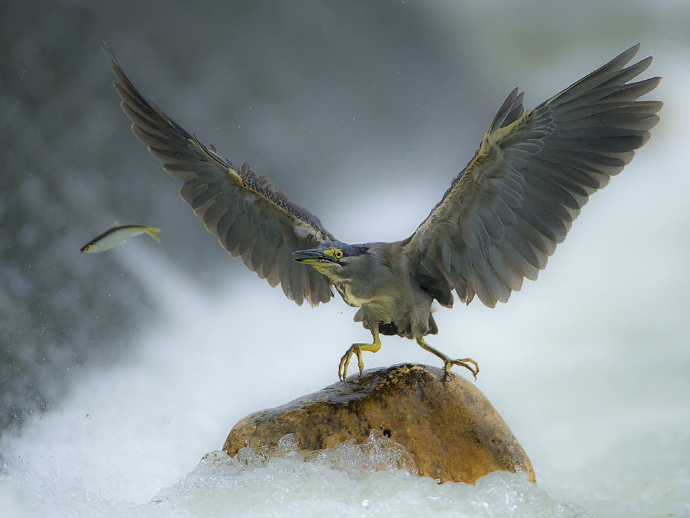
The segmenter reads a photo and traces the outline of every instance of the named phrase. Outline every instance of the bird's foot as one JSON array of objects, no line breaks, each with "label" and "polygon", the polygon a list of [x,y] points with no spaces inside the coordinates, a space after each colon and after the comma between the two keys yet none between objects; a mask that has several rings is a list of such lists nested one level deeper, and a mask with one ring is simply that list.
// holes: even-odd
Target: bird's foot
[{"label": "bird's foot", "polygon": [[444,369],[445,373],[443,378],[444,382],[452,376],[450,371],[453,365],[461,366],[467,368],[472,373],[475,380],[476,380],[479,369],[477,362],[470,358],[458,359],[452,359],[443,353],[428,345],[422,337],[417,338],[417,343],[424,349],[440,358],[444,363]]},{"label": "bird's foot", "polygon": [[[444,359],[445,373],[443,379],[444,381],[450,379],[451,375],[451,369],[453,365],[456,365],[464,367],[469,370],[472,374],[476,381],[479,371],[479,367],[476,361],[470,358],[458,359],[453,359],[447,358]],[[468,365],[472,364],[473,366]]]},{"label": "bird's foot", "polygon": [[338,375],[339,379],[346,383],[347,372],[352,355],[354,354],[357,356],[360,375],[361,377],[363,370],[363,361],[361,355],[361,351],[360,344],[353,344],[346,352],[341,358],[338,371]]},{"label": "bird's foot", "polygon": [[347,376],[347,372],[351,358],[353,354],[357,356],[360,377],[362,375],[364,368],[362,357],[362,351],[377,352],[381,346],[380,338],[376,336],[372,344],[368,344],[356,343],[351,346],[342,357],[339,364],[338,373],[339,379],[346,383]]}]

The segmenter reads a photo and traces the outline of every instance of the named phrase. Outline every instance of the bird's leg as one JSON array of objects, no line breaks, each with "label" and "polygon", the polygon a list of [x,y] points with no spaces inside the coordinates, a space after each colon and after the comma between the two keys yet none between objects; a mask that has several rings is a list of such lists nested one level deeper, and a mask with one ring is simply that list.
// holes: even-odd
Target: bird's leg
[{"label": "bird's leg", "polygon": [[351,346],[342,357],[340,361],[338,372],[339,379],[346,382],[348,367],[353,354],[357,355],[360,376],[362,375],[364,367],[362,356],[362,351],[377,352],[381,347],[381,343],[378,331],[378,325],[376,324],[371,330],[373,339],[373,343],[370,344],[356,343]]},{"label": "bird's leg", "polygon": [[[417,342],[422,348],[440,358],[444,363],[445,371],[444,380],[450,377],[450,370],[453,365],[463,366],[471,372],[476,380],[479,369],[477,362],[470,358],[460,359],[452,359],[443,353],[428,345],[422,337],[417,337]],[[471,363],[474,367],[470,366]]]}]

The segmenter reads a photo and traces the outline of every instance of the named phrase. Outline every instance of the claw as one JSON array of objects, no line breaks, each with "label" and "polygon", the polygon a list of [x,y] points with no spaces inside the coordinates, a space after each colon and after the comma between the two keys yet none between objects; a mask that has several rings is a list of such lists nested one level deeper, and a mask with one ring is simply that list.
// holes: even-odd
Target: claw
[{"label": "claw", "polygon": [[376,334],[372,333],[374,340],[372,344],[354,343],[341,358],[338,370],[338,378],[347,384],[347,372],[351,358],[354,353],[357,357],[360,377],[363,373],[364,367],[362,356],[362,351],[367,351],[376,352],[381,348],[381,343],[377,332]]},{"label": "claw", "polygon": [[[470,371],[476,381],[479,372],[479,368],[477,362],[470,358],[463,359],[449,360],[444,360],[445,372],[443,379],[445,381],[449,379],[451,375],[451,369],[453,365],[456,365],[464,367]],[[474,368],[469,365],[469,363],[473,364]]]},{"label": "claw", "polygon": [[361,359],[361,352],[359,348],[358,344],[353,344],[346,352],[341,358],[339,365],[338,371],[338,375],[339,379],[346,383],[347,373],[352,354],[356,354],[357,355],[360,368],[360,376],[363,369],[363,363]]},{"label": "claw", "polygon": [[[443,353],[430,346],[421,337],[417,339],[417,343],[424,349],[439,357],[444,363],[444,369],[445,371],[443,379],[445,381],[451,377],[451,369],[453,365],[461,366],[469,370],[472,374],[475,380],[477,379],[477,375],[479,372],[479,367],[477,362],[470,358],[458,359],[452,359]],[[471,363],[474,367],[470,366]]]}]

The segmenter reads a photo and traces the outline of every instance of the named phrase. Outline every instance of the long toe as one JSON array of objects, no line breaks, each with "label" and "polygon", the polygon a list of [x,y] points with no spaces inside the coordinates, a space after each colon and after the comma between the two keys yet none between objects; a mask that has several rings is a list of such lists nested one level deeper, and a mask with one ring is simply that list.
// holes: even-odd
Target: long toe
[{"label": "long toe", "polygon": [[476,361],[470,358],[466,358],[464,359],[459,359],[453,360],[449,359],[446,361],[444,361],[445,365],[445,371],[444,380],[449,379],[451,374],[451,369],[453,365],[461,366],[469,370],[472,374],[476,381],[479,371],[479,367]]},{"label": "long toe", "polygon": [[342,357],[339,364],[338,375],[340,380],[346,382],[347,377],[347,373],[350,361],[353,353],[356,353],[359,359],[360,364],[361,362],[361,353],[356,345],[352,345],[346,352]]},{"label": "long toe", "polygon": [[355,349],[355,352],[357,356],[358,361],[359,375],[361,377],[363,373],[364,367],[362,356],[362,354],[360,349],[359,347]]}]

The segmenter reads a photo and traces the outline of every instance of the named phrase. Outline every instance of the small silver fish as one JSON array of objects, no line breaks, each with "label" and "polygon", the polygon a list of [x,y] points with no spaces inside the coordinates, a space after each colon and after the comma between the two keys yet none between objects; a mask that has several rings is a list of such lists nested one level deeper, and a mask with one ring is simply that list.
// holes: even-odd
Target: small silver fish
[{"label": "small silver fish", "polygon": [[160,240],[156,233],[162,230],[155,227],[139,225],[130,225],[118,226],[117,221],[110,229],[95,238],[81,248],[81,253],[95,253],[102,252],[122,243],[127,239],[144,233],[148,234],[159,243]]}]

